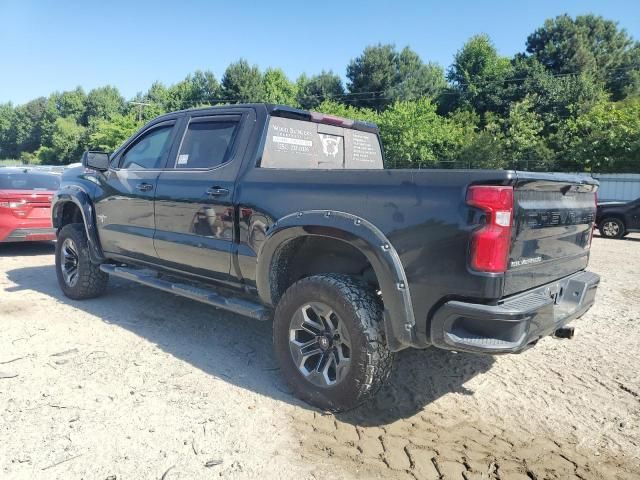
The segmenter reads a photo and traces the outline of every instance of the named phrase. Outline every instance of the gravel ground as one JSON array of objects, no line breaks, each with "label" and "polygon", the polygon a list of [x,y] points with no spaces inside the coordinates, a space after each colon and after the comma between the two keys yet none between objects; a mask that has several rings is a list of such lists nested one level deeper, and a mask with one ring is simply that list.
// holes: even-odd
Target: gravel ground
[{"label": "gravel ground", "polygon": [[370,404],[343,415],[325,415],[294,399],[281,381],[271,350],[271,326],[208,308],[200,304],[113,278],[106,296],[78,303],[62,296],[56,283],[51,245],[0,245],[0,479],[62,478],[120,479],[289,478],[545,479],[640,478],[640,451],[640,234],[618,242],[595,237],[590,269],[603,276],[595,307],[578,322],[574,341],[545,339],[524,354],[496,357],[448,353],[435,349],[399,353],[390,382]]}]

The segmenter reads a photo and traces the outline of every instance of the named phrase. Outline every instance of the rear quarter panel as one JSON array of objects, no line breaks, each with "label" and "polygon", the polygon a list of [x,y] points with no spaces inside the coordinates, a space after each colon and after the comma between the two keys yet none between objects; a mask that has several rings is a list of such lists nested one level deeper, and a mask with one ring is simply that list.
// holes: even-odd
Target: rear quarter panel
[{"label": "rear quarter panel", "polygon": [[464,298],[498,298],[502,291],[502,276],[473,274],[467,269],[467,253],[471,228],[467,223],[468,208],[465,204],[466,189],[470,183],[508,184],[514,180],[513,172],[501,171],[405,170],[285,170],[253,168],[247,171],[238,184],[236,200],[239,205],[239,225],[238,266],[241,275],[248,283],[255,282],[256,257],[271,225],[283,216],[302,211],[323,209],[350,213],[369,221],[384,233],[396,250],[404,267],[409,285],[417,325],[424,325],[429,310],[441,299],[453,293]]}]

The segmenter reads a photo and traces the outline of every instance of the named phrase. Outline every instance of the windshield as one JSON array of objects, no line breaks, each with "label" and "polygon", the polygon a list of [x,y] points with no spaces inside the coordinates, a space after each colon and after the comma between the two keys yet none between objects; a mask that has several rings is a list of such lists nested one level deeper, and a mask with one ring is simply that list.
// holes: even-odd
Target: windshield
[{"label": "windshield", "polygon": [[4,173],[0,172],[0,189],[7,190],[44,190],[53,191],[58,189],[60,182],[60,178],[54,174],[26,173],[22,172],[18,173]]}]

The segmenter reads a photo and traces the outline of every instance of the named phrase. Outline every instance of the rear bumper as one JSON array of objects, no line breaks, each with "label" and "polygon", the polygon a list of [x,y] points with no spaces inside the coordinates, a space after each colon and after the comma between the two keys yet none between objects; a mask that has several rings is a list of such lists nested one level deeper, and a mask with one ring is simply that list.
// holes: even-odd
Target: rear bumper
[{"label": "rear bumper", "polygon": [[593,304],[600,277],[594,273],[583,271],[506,299],[497,305],[489,305],[452,301],[447,302],[436,311],[431,324],[431,341],[434,346],[449,350],[497,354],[502,353],[515,353],[523,350],[541,338],[550,334],[570,321],[583,315]]},{"label": "rear bumper", "polygon": [[12,231],[3,239],[0,241],[7,242],[34,241],[50,241],[56,239],[56,230],[53,228],[19,228]]}]

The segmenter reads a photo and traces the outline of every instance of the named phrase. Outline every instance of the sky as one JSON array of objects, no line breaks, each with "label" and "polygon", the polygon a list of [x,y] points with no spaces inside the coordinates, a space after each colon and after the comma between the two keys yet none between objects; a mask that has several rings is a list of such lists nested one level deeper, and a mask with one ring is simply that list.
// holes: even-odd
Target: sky
[{"label": "sky", "polygon": [[480,33],[488,33],[502,55],[509,56],[524,50],[526,37],[548,18],[564,13],[573,15],[593,13],[618,22],[636,39],[640,39],[640,0],[592,0],[480,1],[476,0],[436,1],[371,0],[273,1],[117,0],[60,1],[56,0],[0,0],[0,102],[23,103],[37,97],[82,86],[86,91],[109,84],[117,87],[127,99],[146,89],[156,80],[169,84],[179,81],[195,70],[212,70],[220,80],[227,65],[242,57],[264,69],[270,66],[279,67],[293,80],[303,73],[311,74],[330,69],[344,78],[347,64],[369,44],[392,43],[401,48],[408,45],[426,61],[433,61],[447,68],[455,54],[470,36]]}]

